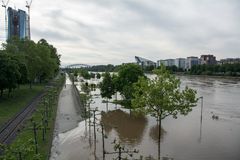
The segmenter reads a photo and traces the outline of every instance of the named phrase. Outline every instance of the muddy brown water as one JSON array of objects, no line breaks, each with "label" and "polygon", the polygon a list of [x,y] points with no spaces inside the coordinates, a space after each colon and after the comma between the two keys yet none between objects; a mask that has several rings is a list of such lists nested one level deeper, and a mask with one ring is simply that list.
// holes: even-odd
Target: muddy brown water
[{"label": "muddy brown water", "polygon": [[[177,119],[168,117],[162,121],[161,138],[161,159],[165,160],[169,159],[180,160],[240,160],[240,83],[239,79],[223,78],[197,77],[193,77],[181,76],[181,87],[188,86],[197,90],[199,96],[203,96],[203,118],[202,125],[200,125],[200,114],[201,102],[186,116],[179,115]],[[136,117],[132,111],[122,108],[121,106],[110,103],[107,105],[102,103],[102,99],[99,95],[99,90],[92,92],[94,103],[90,105],[93,108],[98,107],[99,110],[105,111],[102,119],[105,125],[105,150],[108,152],[114,152],[114,144],[112,143],[115,139],[119,140],[126,149],[132,150],[136,149],[139,150],[139,154],[132,154],[136,160],[141,154],[144,158],[149,157],[153,159],[158,159],[158,129],[156,119],[148,115],[144,116]],[[84,121],[79,123],[78,127],[65,133],[59,135],[59,148],[58,153],[59,155],[57,159],[62,160],[83,160],[102,159],[102,146],[101,131],[99,125],[97,128],[96,143],[94,143],[93,132],[93,127],[89,130],[88,124]],[[117,158],[118,154],[107,154],[105,159],[110,159]],[[213,115],[219,118],[212,119]],[[97,116],[99,120],[102,117]],[[125,153],[123,157],[127,156]],[[128,159],[134,159],[130,157]]]}]

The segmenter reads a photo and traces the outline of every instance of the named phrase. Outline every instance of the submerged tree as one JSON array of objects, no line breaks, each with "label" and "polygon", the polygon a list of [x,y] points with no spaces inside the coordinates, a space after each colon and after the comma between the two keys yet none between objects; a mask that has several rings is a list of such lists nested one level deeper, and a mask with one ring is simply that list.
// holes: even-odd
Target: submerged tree
[{"label": "submerged tree", "polygon": [[115,83],[117,83],[117,91],[119,91],[121,95],[122,95],[125,100],[131,100],[132,98],[133,90],[134,92],[133,84],[138,81],[139,77],[144,76],[144,74],[140,66],[135,64],[126,64],[121,66],[118,72],[118,77]]},{"label": "submerged tree", "polygon": [[100,83],[100,87],[101,95],[103,98],[111,99],[113,94],[114,94],[114,86],[112,78],[109,72],[106,72],[104,75],[103,81]]},{"label": "submerged tree", "polygon": [[160,148],[161,126],[161,120],[168,116],[172,116],[177,119],[177,115],[180,114],[187,115],[192,109],[196,104],[197,100],[196,95],[196,91],[187,87],[183,90],[180,90],[180,80],[175,77],[168,72],[164,66],[161,66],[160,69],[153,70],[157,77],[153,79],[147,79],[143,77],[139,79],[139,80],[134,86],[135,91],[133,95],[134,97],[132,100],[132,106],[138,110],[145,113],[157,118],[159,127],[158,133],[159,157],[160,159]]}]

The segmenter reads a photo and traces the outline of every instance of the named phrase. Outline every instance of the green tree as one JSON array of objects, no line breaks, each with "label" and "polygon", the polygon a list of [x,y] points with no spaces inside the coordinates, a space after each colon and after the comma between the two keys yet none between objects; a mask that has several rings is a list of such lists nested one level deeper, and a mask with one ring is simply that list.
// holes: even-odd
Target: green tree
[{"label": "green tree", "polygon": [[12,58],[11,56],[4,53],[0,53],[0,83],[1,97],[4,89],[8,89],[8,96],[9,96],[13,89],[16,88],[21,75],[20,76],[19,67],[17,61]]},{"label": "green tree", "polygon": [[93,78],[95,78],[96,73],[95,75],[95,73],[90,73],[90,77]]},{"label": "green tree", "polygon": [[109,72],[106,72],[104,76],[103,80],[100,84],[101,97],[102,96],[104,98],[111,99],[113,94],[114,94],[114,86],[112,78]]},{"label": "green tree", "polygon": [[49,51],[51,60],[52,62],[52,70],[54,70],[54,73],[57,74],[59,70],[59,68],[61,61],[60,62],[61,55],[59,54],[58,53],[56,48],[52,45],[48,43],[45,39],[42,39],[38,41],[38,45],[41,45],[47,47]]},{"label": "green tree", "polygon": [[40,66],[41,60],[38,54],[37,53],[36,44],[32,41],[26,41],[27,50],[25,52],[25,57],[27,66],[28,74],[28,78],[30,86],[31,89],[32,87],[32,83],[36,80],[39,70],[40,72],[41,64]]},{"label": "green tree", "polygon": [[132,106],[138,110],[147,114],[151,114],[151,116],[156,117],[158,121],[159,129],[158,133],[159,135],[159,156],[160,154],[160,147],[161,125],[161,120],[165,118],[170,115],[176,118],[179,113],[185,115],[189,113],[196,104],[197,101],[196,96],[196,91],[191,89],[187,87],[183,90],[180,90],[180,80],[175,77],[175,76],[170,74],[163,65],[159,68],[161,69],[154,70],[155,75],[156,73],[156,78],[152,79],[140,78],[138,82],[134,84],[134,90],[135,88],[134,97],[132,100]]},{"label": "green tree", "polygon": [[7,79],[7,74],[6,74],[8,62],[8,58],[7,54],[3,53],[0,53],[0,84],[1,96],[3,95],[3,91],[7,88],[7,82],[8,84]]},{"label": "green tree", "polygon": [[85,79],[90,79],[91,77],[91,76],[87,70],[82,68],[78,70],[80,75]]},{"label": "green tree", "polygon": [[96,76],[97,79],[100,79],[101,78],[101,74],[99,73],[97,73]]},{"label": "green tree", "polygon": [[1,65],[0,73],[1,71],[0,79],[1,83],[0,86],[1,94],[3,94],[3,90],[8,89],[9,94],[15,89],[17,85],[29,82],[31,89],[33,81],[34,82],[51,79],[56,73],[59,69],[60,61],[60,55],[57,54],[57,50],[52,45],[48,44],[46,40],[40,40],[37,44],[33,41],[25,39],[20,39],[16,37],[13,37],[6,42],[2,44],[3,48],[0,52],[1,56],[0,57]]},{"label": "green tree", "polygon": [[117,78],[116,83],[118,83],[118,90],[120,93],[125,99],[126,100],[131,100],[134,89],[133,87],[133,83],[137,82],[139,78],[139,77],[144,76],[144,74],[140,66],[135,64],[125,64],[120,67],[118,73],[118,80]]},{"label": "green tree", "polygon": [[114,93],[116,96],[116,101],[117,99],[117,93],[119,89],[118,76],[115,74],[113,74],[112,77],[112,79],[114,87]]},{"label": "green tree", "polygon": [[74,74],[74,76],[76,79],[78,75],[78,71],[76,70],[75,70],[73,76]]}]

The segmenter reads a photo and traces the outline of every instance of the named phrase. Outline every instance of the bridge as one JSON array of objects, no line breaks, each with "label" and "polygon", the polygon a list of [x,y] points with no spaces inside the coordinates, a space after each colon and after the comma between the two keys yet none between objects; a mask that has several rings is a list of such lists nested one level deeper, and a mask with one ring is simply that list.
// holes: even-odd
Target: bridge
[{"label": "bridge", "polygon": [[86,64],[70,64],[72,65],[68,65],[64,68],[87,68],[92,67],[90,65]]}]

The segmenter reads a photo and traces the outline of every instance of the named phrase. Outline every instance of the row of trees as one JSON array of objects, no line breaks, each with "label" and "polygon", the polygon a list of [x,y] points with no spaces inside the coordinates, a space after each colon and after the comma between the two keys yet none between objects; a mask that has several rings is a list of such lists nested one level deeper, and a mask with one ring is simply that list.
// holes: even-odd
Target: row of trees
[{"label": "row of trees", "polygon": [[199,75],[220,75],[235,76],[239,76],[240,74],[240,63],[236,63],[234,64],[230,64],[214,65],[198,65],[192,66],[192,67],[189,72],[190,74]]},{"label": "row of trees", "polygon": [[112,65],[113,64],[110,64],[106,65],[98,65],[92,66],[86,69],[89,71],[96,72],[111,72],[115,71],[116,66]]},{"label": "row of trees", "polygon": [[75,78],[76,77],[79,76],[84,77],[82,78],[89,80],[87,79],[95,78],[99,79],[101,78],[101,74],[99,73],[88,72],[88,70],[84,68],[81,68],[77,69],[72,69],[68,70],[68,72],[73,74]]},{"label": "row of trees", "polygon": [[3,91],[7,89],[9,94],[20,84],[24,84],[29,83],[31,89],[33,82],[40,82],[46,81],[54,77],[59,70],[60,62],[60,56],[57,52],[57,49],[53,45],[49,44],[46,40],[42,39],[36,43],[30,40],[24,39],[13,38],[13,39],[7,41],[7,43],[2,44],[2,50],[0,50],[0,84],[1,96],[3,95]]}]

